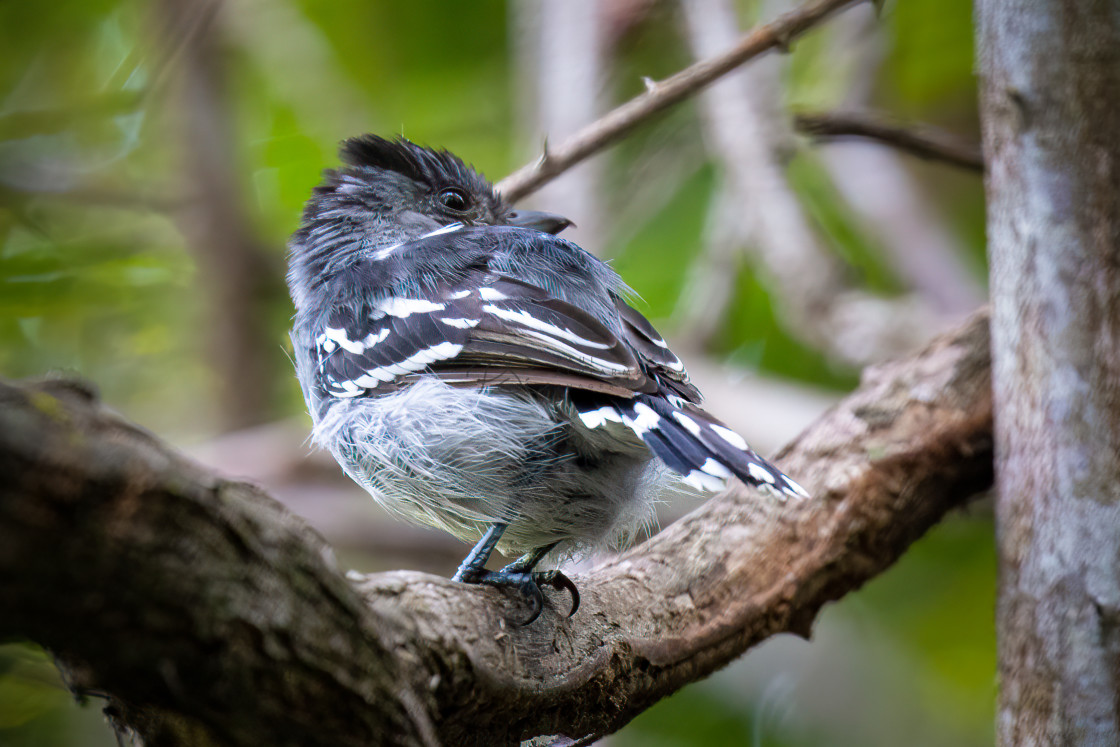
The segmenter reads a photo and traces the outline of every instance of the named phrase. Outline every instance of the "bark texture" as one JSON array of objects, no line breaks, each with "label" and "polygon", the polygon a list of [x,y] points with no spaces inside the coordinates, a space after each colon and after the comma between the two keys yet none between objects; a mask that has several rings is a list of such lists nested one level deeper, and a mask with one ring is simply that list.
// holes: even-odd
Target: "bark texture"
[{"label": "bark texture", "polygon": [[1069,1],[981,0],[978,9],[993,306],[993,371],[996,412],[1000,586],[997,614],[1001,685],[997,730],[1001,745],[1117,745],[1120,735],[1120,10],[1109,0]]},{"label": "bark texture", "polygon": [[0,587],[0,638],[19,635],[48,646],[64,664],[76,691],[108,694],[113,716],[149,745],[353,745],[394,744],[504,745],[540,734],[586,739],[616,730],[654,702],[722,666],[762,639],[784,630],[806,635],[818,610],[891,565],[906,547],[948,511],[991,482],[991,408],[987,322],[983,314],[915,356],[868,372],[862,387],[815,423],[778,457],[778,462],[816,495],[810,502],[782,505],[743,490],[712,499],[658,536],[578,578],[584,604],[573,618],[564,617],[569,599],[552,596],[541,618],[528,628],[511,624],[527,614],[519,601],[491,588],[466,586],[412,571],[351,578],[340,573],[322,540],[258,489],[214,477],[107,410],[82,388],[67,383],[0,384]]}]

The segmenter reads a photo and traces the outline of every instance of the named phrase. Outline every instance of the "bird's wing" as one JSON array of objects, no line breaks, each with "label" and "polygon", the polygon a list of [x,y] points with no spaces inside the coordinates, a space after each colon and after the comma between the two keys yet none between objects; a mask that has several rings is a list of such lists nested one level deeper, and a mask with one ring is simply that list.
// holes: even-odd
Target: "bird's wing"
[{"label": "bird's wing", "polygon": [[644,370],[658,382],[660,388],[692,404],[699,404],[703,401],[700,391],[690,382],[682,362],[669,348],[666,342],[646,318],[620,298],[614,296],[615,306],[623,325],[623,338],[639,359]]},{"label": "bird's wing", "polygon": [[[314,343],[319,382],[326,392],[339,398],[394,390],[422,375],[437,375],[453,384],[480,385],[508,383],[555,384],[626,396],[639,391],[657,391],[657,385],[646,369],[644,354],[628,339],[621,338],[585,310],[550,296],[545,290],[513,278],[480,269],[424,298],[393,296],[335,308]],[[658,366],[666,359],[660,354]]]},{"label": "bird's wing", "polygon": [[[629,397],[638,392],[657,392],[663,388],[689,402],[700,402],[699,392],[688,382],[683,365],[646,319],[620,299],[615,288],[624,287],[610,269],[573,244],[548,234],[511,227],[467,227],[452,225],[400,246],[385,248],[352,267],[336,285],[349,290],[329,311],[321,328],[314,331],[313,358],[322,390],[339,398],[393,390],[423,375],[437,375],[453,384],[475,386],[506,383],[553,384]],[[535,283],[514,277],[511,258],[519,253],[541,269]],[[580,278],[579,305],[563,299],[562,285]]]}]

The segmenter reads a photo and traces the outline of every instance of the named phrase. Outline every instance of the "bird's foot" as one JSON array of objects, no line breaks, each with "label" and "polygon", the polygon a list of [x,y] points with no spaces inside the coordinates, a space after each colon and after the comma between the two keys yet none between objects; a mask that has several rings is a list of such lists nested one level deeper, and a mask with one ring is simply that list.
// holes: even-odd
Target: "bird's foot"
[{"label": "bird's foot", "polygon": [[550,586],[557,590],[567,590],[572,597],[572,605],[567,617],[574,615],[580,604],[580,597],[577,588],[570,578],[559,570],[539,571],[528,571],[509,566],[497,571],[489,571],[485,569],[460,568],[453,579],[464,583],[484,584],[500,588],[513,588],[522,594],[529,602],[531,609],[530,617],[519,625],[526,626],[535,621],[542,612],[544,600],[541,586]]}]

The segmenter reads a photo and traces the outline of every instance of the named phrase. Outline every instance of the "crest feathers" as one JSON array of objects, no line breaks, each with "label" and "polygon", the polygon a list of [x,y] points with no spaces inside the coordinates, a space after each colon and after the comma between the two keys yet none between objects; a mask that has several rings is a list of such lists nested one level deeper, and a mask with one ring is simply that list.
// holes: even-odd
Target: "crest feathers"
[{"label": "crest feathers", "polygon": [[457,157],[445,150],[435,150],[418,145],[402,137],[389,140],[370,133],[345,140],[340,149],[340,156],[343,162],[353,167],[367,167],[383,169],[401,174],[411,179],[429,184],[434,187],[452,184],[460,185],[471,190],[492,191],[492,187],[484,177]]}]

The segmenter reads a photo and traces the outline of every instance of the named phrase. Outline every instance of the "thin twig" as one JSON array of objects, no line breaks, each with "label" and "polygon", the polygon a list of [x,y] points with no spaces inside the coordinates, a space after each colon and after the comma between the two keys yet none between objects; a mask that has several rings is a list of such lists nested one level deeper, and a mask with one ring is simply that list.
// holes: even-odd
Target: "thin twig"
[{"label": "thin twig", "polygon": [[620,139],[637,126],[663,110],[694,94],[743,63],[771,49],[786,49],[793,40],[838,10],[858,3],[863,0],[821,0],[783,15],[772,23],[755,28],[724,54],[699,62],[662,81],[650,81],[645,92],[616,108],[560,144],[547,150],[537,161],[521,168],[498,183],[497,188],[509,201],[514,202],[528,195],[553,178],[586,158]]},{"label": "thin twig", "polygon": [[848,138],[863,138],[885,144],[923,159],[939,161],[981,173],[985,170],[980,146],[963,143],[953,135],[927,125],[914,128],[907,128],[889,121],[881,115],[864,112],[828,112],[824,113],[802,113],[794,116],[794,125],[798,131],[817,140],[834,140]]}]

